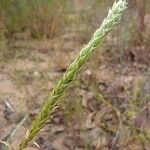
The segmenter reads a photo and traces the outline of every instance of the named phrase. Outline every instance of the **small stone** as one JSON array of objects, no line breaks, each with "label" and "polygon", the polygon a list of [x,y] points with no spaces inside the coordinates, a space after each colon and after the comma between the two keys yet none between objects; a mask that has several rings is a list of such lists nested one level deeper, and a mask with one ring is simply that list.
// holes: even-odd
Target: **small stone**
[{"label": "small stone", "polygon": [[37,71],[35,71],[34,74],[35,77],[40,77],[40,73]]}]

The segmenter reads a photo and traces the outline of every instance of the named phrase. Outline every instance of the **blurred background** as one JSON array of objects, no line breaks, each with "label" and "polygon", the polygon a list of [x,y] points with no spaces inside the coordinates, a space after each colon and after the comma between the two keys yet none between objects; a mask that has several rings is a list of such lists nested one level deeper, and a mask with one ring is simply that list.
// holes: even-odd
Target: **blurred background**
[{"label": "blurred background", "polygon": [[[101,149],[108,150],[138,150],[149,149],[150,145],[150,102],[150,25],[150,0],[128,0],[128,8],[121,21],[120,25],[112,32],[108,35],[99,49],[90,59],[74,83],[68,90],[63,98],[64,100],[44,129],[35,140],[43,150],[97,150]],[[0,140],[7,141],[13,143],[18,133],[16,132],[11,136],[16,127],[20,122],[26,128],[30,127],[32,121],[36,115],[42,103],[47,97],[53,86],[61,77],[66,70],[70,63],[79,53],[83,45],[88,42],[95,30],[99,27],[106,15],[115,0],[32,0],[0,0]],[[2,144],[0,149],[7,149]]]}]

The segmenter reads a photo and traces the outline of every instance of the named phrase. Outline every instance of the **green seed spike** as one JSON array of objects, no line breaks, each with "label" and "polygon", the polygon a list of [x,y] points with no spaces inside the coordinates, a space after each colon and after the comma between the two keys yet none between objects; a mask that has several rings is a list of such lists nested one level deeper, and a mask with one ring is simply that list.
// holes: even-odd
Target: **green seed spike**
[{"label": "green seed spike", "polygon": [[122,16],[127,7],[127,3],[126,0],[120,0],[117,2],[115,1],[112,7],[113,8],[109,10],[108,15],[104,20],[101,26],[95,32],[88,44],[83,47],[79,55],[69,67],[66,72],[57,84],[55,85],[53,90],[48,99],[44,104],[41,109],[27,134],[22,141],[19,146],[19,150],[22,150],[28,146],[28,145],[42,128],[43,128],[51,113],[53,112],[57,105],[59,101],[61,96],[64,94],[65,90],[71,83],[74,79],[79,70],[81,69],[84,64],[92,54],[95,50],[95,49],[101,45],[102,41],[107,34],[118,24],[121,19]]}]

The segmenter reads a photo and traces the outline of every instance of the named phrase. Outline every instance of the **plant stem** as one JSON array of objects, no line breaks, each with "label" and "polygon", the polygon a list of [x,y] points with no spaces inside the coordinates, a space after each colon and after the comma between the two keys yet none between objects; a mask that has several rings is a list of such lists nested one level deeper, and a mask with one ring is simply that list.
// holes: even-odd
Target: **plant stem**
[{"label": "plant stem", "polygon": [[59,101],[61,96],[64,94],[65,90],[71,83],[74,79],[76,75],[90,56],[95,50],[95,49],[101,45],[102,41],[107,34],[118,24],[120,20],[123,13],[127,7],[127,3],[126,0],[119,0],[118,2],[114,2],[114,3],[111,10],[110,8],[108,15],[104,20],[101,26],[95,32],[93,36],[87,45],[83,46],[83,47],[79,55],[69,67],[66,72],[61,79],[54,87],[54,88],[47,101],[45,102],[33,123],[30,130],[27,133],[27,134],[20,144],[19,146],[19,150],[21,150],[27,147],[27,146],[37,134],[44,126],[46,122],[49,118],[50,114],[53,112],[57,105]]}]

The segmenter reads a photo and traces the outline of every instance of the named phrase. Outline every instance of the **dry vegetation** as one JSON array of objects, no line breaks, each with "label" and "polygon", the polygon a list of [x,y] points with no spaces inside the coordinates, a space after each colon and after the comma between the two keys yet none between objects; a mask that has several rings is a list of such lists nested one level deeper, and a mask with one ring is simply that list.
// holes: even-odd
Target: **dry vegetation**
[{"label": "dry vegetation", "polygon": [[[44,129],[37,138],[36,141],[42,150],[97,150],[101,149],[106,150],[149,150],[150,144],[150,64],[150,0],[130,0],[128,10],[124,16],[120,26],[108,36],[100,50],[95,53],[84,68],[79,77],[69,89],[65,96],[63,97],[64,101],[53,115],[52,119],[49,121]],[[41,105],[46,98],[50,90],[52,90],[54,84],[62,75],[66,70],[67,67],[79,52],[83,44],[88,41],[91,34],[98,26],[106,14],[113,1],[107,0],[62,0],[58,1],[54,0],[28,0],[24,1],[16,0],[1,0],[0,3],[0,140],[13,143],[24,133],[24,129],[20,129],[16,132],[13,132],[24,117],[23,125],[26,129],[30,126]],[[6,149],[5,145],[1,143],[0,149]]]}]

